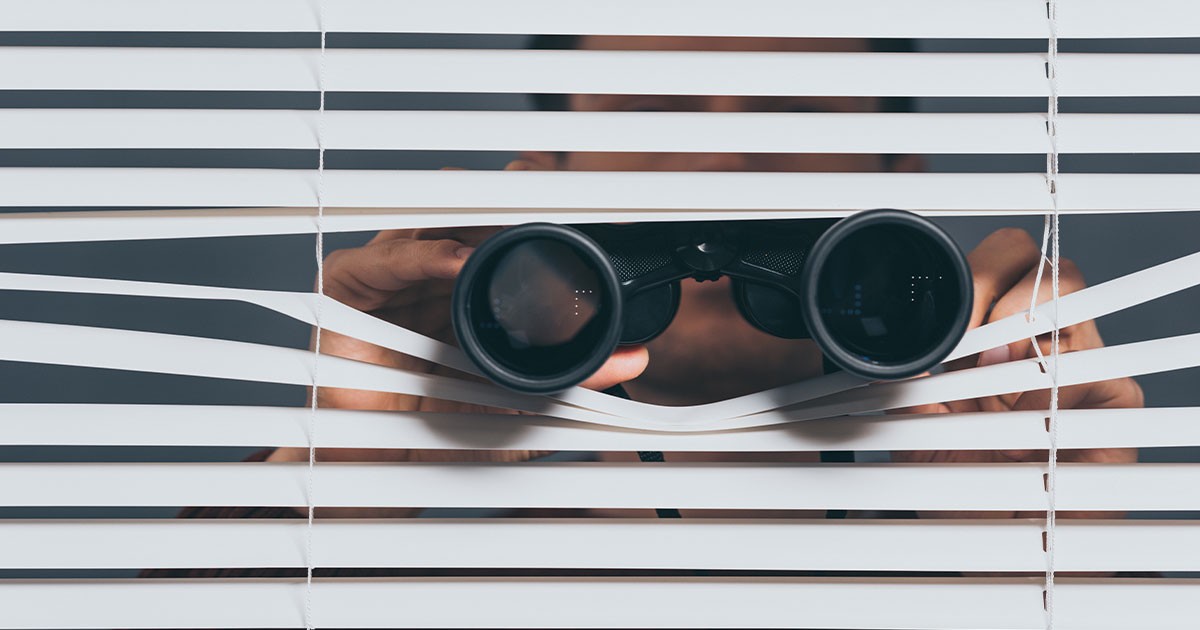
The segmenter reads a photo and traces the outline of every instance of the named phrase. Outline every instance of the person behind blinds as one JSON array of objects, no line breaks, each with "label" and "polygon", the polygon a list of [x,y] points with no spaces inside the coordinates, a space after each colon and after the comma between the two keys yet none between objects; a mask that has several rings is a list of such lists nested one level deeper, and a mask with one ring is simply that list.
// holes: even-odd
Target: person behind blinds
[{"label": "person behind blinds", "polygon": [[[634,400],[663,405],[696,405],[743,395],[822,375],[822,358],[814,341],[778,339],[754,328],[737,312],[727,278],[713,282],[684,281],[679,312],[666,332],[645,345],[619,348],[583,386],[601,391],[620,383]],[[500,228],[383,230],[362,247],[333,251],[325,261],[324,290],[330,297],[392,323],[447,342],[455,341],[448,312],[453,281],[476,246]],[[524,151],[506,167],[513,171],[739,171],[770,172],[915,172],[924,169],[923,158],[913,155],[711,153],[566,152]],[[692,96],[572,94],[533,96],[539,109],[581,111],[744,112],[867,112],[911,110],[910,98],[788,96]],[[967,255],[974,281],[973,328],[1029,309],[1041,251],[1024,229],[1002,229],[989,235]],[[600,50],[775,51],[857,52],[904,50],[903,40],[578,36],[536,37],[534,47]],[[369,410],[512,413],[433,399],[364,390],[319,388],[320,407]],[[320,449],[318,461],[520,462],[546,454],[526,451],[433,451],[382,449]],[[462,376],[452,370],[324,330],[321,348],[327,354],[418,372]],[[1138,383],[1127,378],[1061,388],[1060,408],[1139,407],[1144,402]],[[1048,391],[1031,391],[935,404],[903,411],[927,413],[1048,409]],[[1044,451],[924,451],[890,453],[895,462],[1000,462],[1045,460]],[[817,453],[755,453],[733,454],[667,452],[666,462],[727,461],[814,462]],[[950,370],[1034,357],[1031,341],[1024,340],[957,361]],[[1103,342],[1094,322],[1086,321],[1061,330],[1061,353],[1101,347]],[[1118,463],[1137,461],[1133,449],[1062,450],[1059,461]],[[302,517],[307,507],[264,509],[190,509],[183,516],[233,516]],[[317,509],[319,517],[412,517],[423,510],[415,508]],[[743,511],[681,510],[681,516],[818,517],[823,514],[798,511]],[[527,515],[654,516],[654,510],[524,511]],[[1061,261],[1061,293],[1068,294],[1086,286],[1078,267],[1066,259]],[[255,457],[271,462],[308,462],[308,449],[282,448]],[[638,461],[635,453],[599,453],[604,461]],[[1050,300],[1050,282],[1042,282],[1037,302]],[[922,517],[979,516],[983,514],[920,513]],[[1049,335],[1038,339],[1043,353],[1050,354]],[[365,575],[379,572],[342,570],[337,575]],[[1041,512],[1008,516],[1043,516]],[[989,518],[1007,516],[990,511]]]}]

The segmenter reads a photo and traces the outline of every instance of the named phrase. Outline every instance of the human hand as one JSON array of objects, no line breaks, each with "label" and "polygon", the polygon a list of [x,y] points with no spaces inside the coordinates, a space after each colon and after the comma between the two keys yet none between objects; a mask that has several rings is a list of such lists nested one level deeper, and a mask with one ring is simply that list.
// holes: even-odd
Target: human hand
[{"label": "human hand", "polygon": [[[970,328],[1028,311],[1041,257],[1040,250],[1025,230],[1003,229],[992,234],[967,256],[974,278],[975,299]],[[1059,408],[1122,408],[1143,406],[1141,387],[1131,377],[1059,388]],[[983,411],[1044,410],[1049,408],[1050,390],[1039,390],[941,403],[906,409],[901,413],[937,413]],[[1003,451],[909,451],[892,453],[893,462],[949,462],[970,463],[1047,461],[1045,450],[1007,450]],[[1037,356],[1029,339],[1014,343],[953,362],[947,369],[955,370],[1025,359]],[[1089,320],[1060,330],[1059,352],[1064,353],[1103,347],[1103,342],[1094,321]],[[1128,463],[1136,462],[1136,449],[1080,449],[1059,451],[1059,462]],[[1063,258],[1060,262],[1060,294],[1065,295],[1084,288],[1086,284],[1077,266]],[[1047,268],[1038,293],[1037,303],[1051,301],[1052,289]],[[1052,354],[1050,334],[1036,338],[1044,356]],[[1042,512],[1027,514],[1011,512],[1009,516],[1038,517]],[[978,516],[973,513],[942,514],[942,516]],[[1100,516],[1080,513],[1074,516]]]},{"label": "human hand", "polygon": [[[394,230],[382,231],[363,247],[335,251],[326,258],[324,266],[324,291],[327,296],[389,322],[448,343],[455,341],[450,320],[450,300],[455,280],[473,249],[499,228],[465,228]],[[353,389],[318,388],[319,407],[368,410],[497,413],[516,413],[511,411],[416,396]],[[439,365],[327,330],[321,334],[322,353],[404,370],[463,378],[475,378]],[[371,449],[323,449],[317,456],[323,461],[525,461],[540,454],[526,451],[412,451]],[[649,358],[644,346],[619,348],[596,373],[581,385],[599,391],[637,377],[645,368]],[[270,461],[307,461],[306,449],[280,449],[271,455]]]}]

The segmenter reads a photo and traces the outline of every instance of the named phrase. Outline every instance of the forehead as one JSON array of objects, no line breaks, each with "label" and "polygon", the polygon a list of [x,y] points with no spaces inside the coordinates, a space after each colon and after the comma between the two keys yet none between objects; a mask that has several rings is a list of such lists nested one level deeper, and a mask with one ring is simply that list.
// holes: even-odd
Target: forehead
[{"label": "forehead", "polygon": [[835,38],[762,38],[736,37],[684,37],[662,36],[594,36],[582,36],[579,47],[584,49],[605,50],[720,51],[801,52],[870,52],[869,42],[865,39]]}]

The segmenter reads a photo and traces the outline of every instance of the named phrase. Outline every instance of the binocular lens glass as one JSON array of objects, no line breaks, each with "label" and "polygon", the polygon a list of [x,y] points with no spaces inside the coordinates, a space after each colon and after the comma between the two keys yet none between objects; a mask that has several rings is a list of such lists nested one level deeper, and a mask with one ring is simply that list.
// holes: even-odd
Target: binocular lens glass
[{"label": "binocular lens glass", "polygon": [[934,350],[953,327],[962,298],[957,278],[950,275],[956,267],[946,247],[931,236],[909,226],[893,224],[868,225],[848,235],[832,249],[817,279],[818,312],[836,343],[866,362],[883,365],[912,361]]},{"label": "binocular lens glass", "polygon": [[610,325],[614,297],[605,290],[599,271],[577,250],[563,241],[545,238],[533,238],[516,242],[494,257],[495,262],[482,272],[472,288],[470,299],[470,323],[484,350],[494,359],[512,370],[534,377],[552,375],[571,369],[592,357]]}]

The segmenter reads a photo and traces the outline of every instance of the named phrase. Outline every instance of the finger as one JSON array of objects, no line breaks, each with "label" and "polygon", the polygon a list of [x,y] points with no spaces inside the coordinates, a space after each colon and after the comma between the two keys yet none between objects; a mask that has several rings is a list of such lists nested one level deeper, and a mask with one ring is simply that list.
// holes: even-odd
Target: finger
[{"label": "finger", "polygon": [[419,230],[406,228],[402,229],[380,230],[367,244],[372,244],[394,240],[418,238],[416,235]]},{"label": "finger", "polygon": [[[1051,390],[1047,389],[1021,392],[1010,408],[1014,411],[1047,411],[1050,406]],[[1087,385],[1078,385],[1059,388],[1058,401],[1058,409],[1064,409],[1078,408],[1087,395]]]},{"label": "finger", "polygon": [[457,276],[471,250],[458,241],[448,239],[438,240],[400,239],[373,243],[363,247],[336,251],[327,258],[324,265],[325,291],[327,295],[359,310],[371,311],[382,305],[397,291],[404,289],[417,282],[434,279],[451,279]]},{"label": "finger", "polygon": [[[1038,268],[1034,266],[996,300],[989,321],[995,321],[1029,309],[1035,285],[1038,285],[1037,305],[1053,300],[1053,287],[1049,265],[1042,275],[1042,281],[1038,282]],[[1081,271],[1075,263],[1068,259],[1061,259],[1059,263],[1059,295],[1064,296],[1086,288],[1086,282]]]},{"label": "finger", "polygon": [[974,300],[970,327],[974,328],[982,324],[994,302],[1009,292],[1011,288],[1025,277],[1030,269],[1036,267],[1041,257],[1040,250],[1026,231],[1014,228],[1006,228],[992,233],[967,256],[974,280]]},{"label": "finger", "polygon": [[[1037,270],[1033,269],[1015,286],[997,301],[989,321],[995,321],[1028,311],[1037,277]],[[1103,347],[1103,342],[1093,321],[1089,320],[1061,329],[1059,335],[1059,352],[1065,352]],[[1061,259],[1059,270],[1059,296],[1069,295],[1086,287],[1086,282],[1080,269],[1071,260]],[[1015,342],[1009,346],[1012,359],[1028,358],[1036,355],[1031,341],[1027,339]],[[1038,288],[1037,305],[1053,300],[1053,285],[1044,277]],[[1036,339],[1042,354],[1047,356],[1052,350],[1052,340],[1050,334],[1043,334]]]},{"label": "finger", "polygon": [[448,306],[453,293],[453,283],[448,281],[436,281],[418,291],[411,290],[396,292],[376,309],[377,313],[386,320],[392,311],[399,311],[396,315],[402,314],[403,310],[415,305],[435,303]]},{"label": "finger", "polygon": [[1144,393],[1140,385],[1133,378],[1120,378],[1091,384],[1087,389],[1086,395],[1080,403],[1080,408],[1141,408],[1145,405]]},{"label": "finger", "polygon": [[649,353],[644,345],[619,347],[601,367],[598,371],[580,385],[586,388],[601,391],[636,378],[648,367]]},{"label": "finger", "polygon": [[932,403],[923,405],[891,409],[885,411],[886,414],[905,415],[921,414],[926,415],[949,413],[950,409],[946,403]]},{"label": "finger", "polygon": [[[976,367],[983,367],[1010,362],[1014,358],[1012,346],[1005,345],[986,350],[973,357],[969,357]],[[1018,398],[1019,394],[1003,394],[995,396],[987,396],[969,401],[976,411],[1008,411]]]}]

